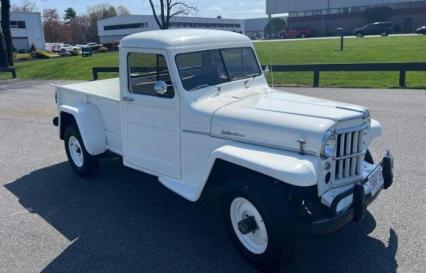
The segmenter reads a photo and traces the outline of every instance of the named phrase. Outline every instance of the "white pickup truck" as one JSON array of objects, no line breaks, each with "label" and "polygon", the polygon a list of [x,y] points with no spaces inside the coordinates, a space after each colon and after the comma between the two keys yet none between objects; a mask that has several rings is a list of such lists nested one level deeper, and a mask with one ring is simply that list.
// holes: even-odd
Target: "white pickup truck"
[{"label": "white pickup truck", "polygon": [[296,228],[307,227],[316,235],[336,230],[350,221],[359,221],[366,212],[366,207],[378,196],[382,189],[390,187],[393,180],[393,159],[389,152],[375,164],[368,149],[373,139],[381,135],[381,127],[363,107],[288,93],[269,87],[250,40],[245,36],[231,32],[203,30],[163,30],[135,34],[124,38],[120,47],[120,74],[119,78],[56,87],[56,98],[59,115],[53,122],[59,129],[59,137],[64,140],[66,152],[71,166],[78,175],[88,177],[97,171],[100,156],[107,152],[121,155],[125,166],[157,176],[160,183],[190,201],[197,201],[208,184],[222,186],[222,203],[224,221],[232,239],[243,256],[260,270],[269,271],[288,264],[293,254]]}]

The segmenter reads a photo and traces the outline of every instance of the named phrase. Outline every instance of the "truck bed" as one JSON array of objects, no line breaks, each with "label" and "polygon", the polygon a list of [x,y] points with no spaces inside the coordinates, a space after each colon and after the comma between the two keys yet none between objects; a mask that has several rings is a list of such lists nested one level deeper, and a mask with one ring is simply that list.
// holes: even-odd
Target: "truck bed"
[{"label": "truck bed", "polygon": [[110,79],[95,81],[78,83],[60,86],[60,88],[78,92],[109,99],[116,100],[120,101],[120,97],[119,78],[114,78]]},{"label": "truck bed", "polygon": [[120,96],[119,78],[111,79],[58,86],[56,86],[59,106],[69,106],[77,108],[85,104],[91,104],[96,105],[102,118],[109,150],[118,154],[122,154],[121,139]]}]

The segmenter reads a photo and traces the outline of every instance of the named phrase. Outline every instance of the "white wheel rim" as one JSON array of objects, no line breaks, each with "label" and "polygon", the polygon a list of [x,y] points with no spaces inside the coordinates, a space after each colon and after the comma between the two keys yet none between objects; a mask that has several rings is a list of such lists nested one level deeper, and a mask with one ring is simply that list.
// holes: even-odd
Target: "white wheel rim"
[{"label": "white wheel rim", "polygon": [[[262,218],[260,214],[256,208],[251,202],[246,199],[241,197],[236,197],[232,202],[230,208],[230,214],[232,225],[237,236],[240,241],[246,249],[255,254],[261,254],[265,252],[267,248],[268,244],[268,237],[266,227]],[[249,234],[244,234],[239,230],[238,225],[239,222],[245,219],[250,216],[252,216],[255,218],[258,228],[253,232],[247,233]]]},{"label": "white wheel rim", "polygon": [[84,162],[83,151],[78,139],[76,137],[72,136],[71,136],[68,141],[68,146],[70,155],[73,162],[77,167],[82,167]]}]

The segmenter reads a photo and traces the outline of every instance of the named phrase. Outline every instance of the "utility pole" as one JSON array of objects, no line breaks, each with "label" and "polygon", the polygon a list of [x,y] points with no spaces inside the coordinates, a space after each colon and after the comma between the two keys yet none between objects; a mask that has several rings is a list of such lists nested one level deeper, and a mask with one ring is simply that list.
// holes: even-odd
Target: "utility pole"
[{"label": "utility pole", "polygon": [[3,34],[1,26],[0,27],[0,68],[6,68],[9,66],[7,52],[6,44],[5,43]]},{"label": "utility pole", "polygon": [[327,6],[326,15],[325,30],[325,34],[329,33],[328,32],[329,24],[328,24],[330,12],[330,0],[327,0]]}]

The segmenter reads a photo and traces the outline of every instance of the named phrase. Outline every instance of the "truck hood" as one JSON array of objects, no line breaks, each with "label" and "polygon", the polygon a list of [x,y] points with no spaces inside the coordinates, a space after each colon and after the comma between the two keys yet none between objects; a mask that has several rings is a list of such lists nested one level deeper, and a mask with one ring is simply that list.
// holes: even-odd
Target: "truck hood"
[{"label": "truck hood", "polygon": [[364,122],[363,118],[368,113],[366,109],[358,106],[288,93],[273,89],[269,92],[241,98],[237,101],[221,107],[213,115],[211,127],[211,132],[213,136],[262,145],[299,151],[300,145],[299,140],[305,140],[304,150],[313,154],[319,154],[325,132],[340,122],[354,120],[360,123]]}]

